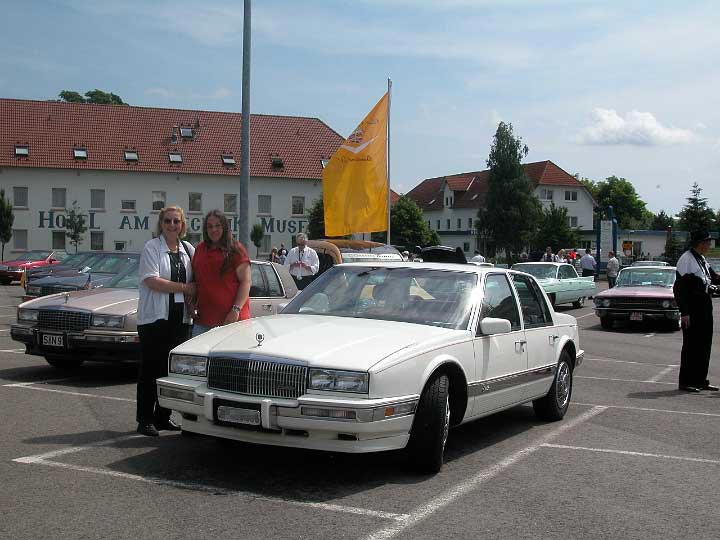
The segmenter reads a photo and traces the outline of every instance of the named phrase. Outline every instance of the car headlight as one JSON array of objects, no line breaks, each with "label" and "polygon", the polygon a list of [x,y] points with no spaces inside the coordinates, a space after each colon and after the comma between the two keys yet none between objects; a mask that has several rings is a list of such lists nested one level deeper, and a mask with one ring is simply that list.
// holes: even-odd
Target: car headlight
[{"label": "car headlight", "polygon": [[103,315],[93,314],[92,319],[91,326],[95,327],[106,328],[122,328],[124,325],[124,316],[110,315]]},{"label": "car headlight", "polygon": [[594,302],[596,306],[600,306],[602,303],[602,299],[598,297],[595,297],[594,300]]},{"label": "car headlight", "polygon": [[169,372],[184,375],[203,377],[207,376],[207,357],[199,356],[172,354],[170,357],[169,368]]},{"label": "car headlight", "polygon": [[309,369],[308,389],[358,393],[368,393],[369,383],[369,374],[365,372],[346,371],[323,369]]},{"label": "car headlight", "polygon": [[666,300],[662,302],[662,307],[666,309],[670,307],[671,304],[669,300]]},{"label": "car headlight", "polygon": [[26,290],[26,294],[31,295],[40,295],[41,293],[41,286],[28,286]]},{"label": "car headlight", "polygon": [[611,302],[610,301],[609,299],[603,299],[602,302],[602,306],[605,307],[609,307]]},{"label": "car headlight", "polygon": [[33,309],[24,309],[20,308],[22,309],[18,309],[17,317],[19,322],[20,321],[33,322],[37,322],[38,318],[39,310]]}]

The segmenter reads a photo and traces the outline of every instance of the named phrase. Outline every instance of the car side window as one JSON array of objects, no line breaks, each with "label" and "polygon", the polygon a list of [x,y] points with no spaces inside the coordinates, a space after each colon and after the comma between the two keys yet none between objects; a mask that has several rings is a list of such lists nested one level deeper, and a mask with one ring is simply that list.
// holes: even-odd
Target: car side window
[{"label": "car side window", "polygon": [[512,276],[514,286],[520,300],[521,309],[526,329],[547,326],[553,322],[545,301],[536,285],[530,277],[519,275]]},{"label": "car side window", "polygon": [[269,264],[264,264],[260,266],[265,277],[267,284],[268,296],[275,297],[284,297],[284,292],[278,277],[273,267]]},{"label": "car side window", "polygon": [[269,296],[265,284],[261,270],[257,264],[251,264],[251,278],[250,297],[265,297]]},{"label": "car side window", "polygon": [[576,272],[575,269],[568,265],[564,265],[560,267],[560,279],[569,279],[578,277]]},{"label": "car side window", "polygon": [[481,313],[481,319],[488,317],[506,319],[511,322],[511,330],[519,330],[521,327],[519,314],[516,300],[511,287],[505,275],[499,274],[490,274],[485,281],[485,289]]}]

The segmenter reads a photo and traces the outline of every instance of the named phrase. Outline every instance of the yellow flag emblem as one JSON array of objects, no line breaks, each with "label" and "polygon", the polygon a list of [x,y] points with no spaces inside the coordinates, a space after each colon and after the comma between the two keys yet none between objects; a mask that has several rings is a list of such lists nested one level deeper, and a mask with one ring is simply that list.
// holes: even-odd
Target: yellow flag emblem
[{"label": "yellow flag emblem", "polygon": [[323,195],[325,232],[327,236],[342,236],[354,233],[383,231],[387,229],[387,203],[388,191],[387,168],[387,140],[388,94],[386,93],[359,125],[338,149],[327,164],[323,172]]}]

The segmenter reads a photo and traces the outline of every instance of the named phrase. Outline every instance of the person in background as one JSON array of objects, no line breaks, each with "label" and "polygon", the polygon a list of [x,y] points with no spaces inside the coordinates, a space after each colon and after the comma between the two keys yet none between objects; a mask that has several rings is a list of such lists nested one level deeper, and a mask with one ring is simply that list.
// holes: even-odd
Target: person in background
[{"label": "person in background", "polygon": [[711,238],[707,230],[695,230],[690,235],[690,248],[681,255],[676,266],[676,279],[673,289],[674,295],[680,311],[683,340],[678,388],[687,392],[699,392],[703,390],[717,391],[718,387],[711,384],[707,378],[708,374],[713,334],[713,308],[711,296],[712,288],[720,283],[720,278],[708,264],[704,256],[709,250]]},{"label": "person in background", "polygon": [[479,250],[474,250],[474,255],[470,260],[473,262],[486,262],[486,260],[484,256],[480,254]]},{"label": "person in background", "polygon": [[567,263],[568,261],[565,250],[564,249],[560,249],[557,254],[556,257],[557,262],[562,263]]},{"label": "person in background", "polygon": [[401,254],[404,261],[409,261],[411,260],[409,251],[405,250]]},{"label": "person in background", "polygon": [[186,298],[194,296],[197,286],[193,283],[192,258],[195,251],[190,244],[181,240],[187,228],[184,212],[180,207],[170,206],[160,210],[157,227],[157,236],[145,243],[139,265],[139,293],[137,317],[141,354],[137,387],[137,432],[147,436],[159,436],[158,430],[169,430],[176,431],[181,428],[170,419],[171,411],[159,406],[157,399],[156,379],[168,375],[168,356],[170,350],[189,338],[191,315],[186,307]]},{"label": "person in background", "polygon": [[547,246],[544,254],[542,257],[541,261],[544,262],[557,262],[557,255],[553,254],[551,246]]},{"label": "person in background", "polygon": [[281,261],[280,260],[277,247],[273,247],[268,257],[269,262],[279,263]]},{"label": "person in background", "polygon": [[585,250],[585,254],[581,257],[580,262],[583,277],[590,276],[594,276],[597,266],[597,264],[589,248]]},{"label": "person in background", "polygon": [[620,267],[620,263],[612,250],[607,253],[609,258],[607,263],[606,270],[608,282],[608,287],[612,289],[615,285]]},{"label": "person in background", "polygon": [[318,256],[314,249],[307,246],[307,236],[303,233],[296,234],[296,246],[290,250],[285,260],[284,265],[288,267],[291,275],[296,283],[299,290],[304,289],[313,279],[319,268],[319,261]]},{"label": "person in background", "polygon": [[193,267],[197,288],[197,315],[192,332],[193,337],[199,335],[214,327],[231,323],[250,318],[249,293],[251,285],[250,259],[244,246],[233,238],[228,219],[220,209],[214,209],[206,215],[203,222],[203,241],[197,246],[193,263]]}]

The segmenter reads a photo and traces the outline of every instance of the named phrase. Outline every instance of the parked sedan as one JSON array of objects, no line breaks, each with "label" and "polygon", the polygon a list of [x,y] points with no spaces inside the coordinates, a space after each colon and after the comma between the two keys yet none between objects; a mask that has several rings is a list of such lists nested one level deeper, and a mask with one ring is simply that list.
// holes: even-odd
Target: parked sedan
[{"label": "parked sedan", "polygon": [[94,259],[98,258],[99,254],[95,252],[82,252],[70,255],[60,263],[51,265],[27,269],[24,273],[23,279],[21,280],[21,284],[24,288],[33,280],[52,275],[56,275],[61,272],[78,272]]},{"label": "parked sedan", "polygon": [[676,275],[676,267],[664,266],[633,266],[622,269],[618,275],[615,287],[604,291],[595,296],[595,314],[600,317],[601,326],[606,329],[611,329],[615,321],[629,321],[633,322],[652,321],[663,323],[671,329],[678,329],[680,324],[680,313],[672,291]]},{"label": "parked sedan", "polygon": [[47,266],[59,263],[68,256],[66,252],[61,250],[50,251],[36,250],[21,253],[17,257],[0,262],[0,284],[4,285],[8,285],[13,281],[19,281],[24,271],[34,268]]},{"label": "parked sedan", "polygon": [[406,449],[410,463],[426,473],[440,470],[449,428],[531,400],[538,416],[548,420],[562,420],[570,402],[574,369],[583,361],[576,319],[553,311],[535,278],[524,273],[449,263],[371,262],[336,265],[307,287],[279,315],[221,326],[171,350],[168,376],[157,380],[160,405],[181,412],[183,431],[262,444],[351,453]]},{"label": "parked sedan", "polygon": [[537,279],[547,294],[553,306],[566,303],[572,303],[575,308],[579,308],[583,306],[586,298],[595,296],[596,287],[593,276],[583,277],[578,276],[576,269],[571,264],[546,262],[534,262],[532,263],[518,263],[512,266],[513,269],[531,274]]}]

